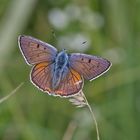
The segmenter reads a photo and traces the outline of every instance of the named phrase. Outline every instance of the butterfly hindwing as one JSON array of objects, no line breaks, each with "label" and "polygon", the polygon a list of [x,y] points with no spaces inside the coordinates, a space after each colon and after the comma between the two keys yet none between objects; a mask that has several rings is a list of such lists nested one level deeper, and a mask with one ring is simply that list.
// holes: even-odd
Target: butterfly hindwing
[{"label": "butterfly hindwing", "polygon": [[54,65],[51,63],[45,62],[41,62],[43,63],[40,63],[34,66],[32,69],[30,76],[30,78],[34,85],[38,87],[40,89],[46,92],[51,93],[51,89],[52,75],[53,77],[52,70]]},{"label": "butterfly hindwing", "polygon": [[52,61],[54,60],[57,53],[57,52],[56,48],[55,48],[49,44],[41,41],[32,37],[28,36],[22,36],[24,35],[20,36],[19,36],[18,40],[19,42],[19,46],[22,53],[25,59],[28,64],[37,64],[44,61]]},{"label": "butterfly hindwing", "polygon": [[61,80],[59,86],[54,92],[55,94],[60,96],[67,97],[71,96],[77,93],[81,90],[82,90],[83,84],[83,80],[79,73],[74,70],[75,69],[70,68],[68,71],[68,72],[65,78]]},{"label": "butterfly hindwing", "polygon": [[100,57],[89,55],[77,53],[72,53],[70,56],[70,66],[75,70],[81,74],[84,78],[88,80],[92,80],[98,77],[104,73],[110,68],[111,64],[109,61]]},{"label": "butterfly hindwing", "polygon": [[51,95],[59,96],[64,97],[68,97],[77,93],[82,89],[83,84],[83,80],[79,73],[78,73],[74,70],[73,69],[69,69],[68,73],[67,73],[66,77],[65,77],[60,81],[59,86],[55,89],[52,88],[53,71],[52,70],[54,66],[54,64],[50,64],[46,62],[42,62],[44,63],[40,63],[34,66],[31,72],[31,80],[35,86],[36,86],[43,91],[46,92]]}]

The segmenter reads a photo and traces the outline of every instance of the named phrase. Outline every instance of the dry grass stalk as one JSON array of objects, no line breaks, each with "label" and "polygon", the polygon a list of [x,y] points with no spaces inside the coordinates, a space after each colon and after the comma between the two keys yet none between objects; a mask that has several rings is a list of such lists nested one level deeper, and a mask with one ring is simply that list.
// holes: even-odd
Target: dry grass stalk
[{"label": "dry grass stalk", "polygon": [[70,98],[69,101],[74,105],[76,105],[76,107],[82,107],[87,106],[92,116],[94,123],[95,121],[95,125],[97,136],[97,140],[100,140],[99,132],[98,125],[96,119],[96,118],[90,105],[89,104],[87,99],[84,93],[82,92],[84,91],[80,91],[78,94]]},{"label": "dry grass stalk", "polygon": [[2,103],[8,99],[18,91],[16,90],[20,90],[18,89],[22,87],[21,86],[25,83],[21,83],[18,87],[14,89],[11,93],[4,97],[0,99],[0,103]]}]

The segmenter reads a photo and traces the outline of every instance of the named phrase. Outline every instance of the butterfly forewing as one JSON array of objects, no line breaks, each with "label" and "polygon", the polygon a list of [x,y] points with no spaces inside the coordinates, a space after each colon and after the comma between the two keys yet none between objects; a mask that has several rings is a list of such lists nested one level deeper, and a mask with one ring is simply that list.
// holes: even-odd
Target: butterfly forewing
[{"label": "butterfly forewing", "polygon": [[41,62],[47,61],[49,62],[54,60],[57,53],[57,52],[56,48],[55,48],[49,44],[46,43],[32,37],[28,36],[22,36],[24,35],[20,36],[19,37],[19,46],[22,53],[25,59],[28,64],[37,64]]},{"label": "butterfly forewing", "polygon": [[77,53],[72,53],[70,56],[70,67],[71,67],[82,75],[85,79],[90,80],[92,80],[98,77],[104,73],[110,68],[111,64],[109,61],[100,57],[89,55]]}]

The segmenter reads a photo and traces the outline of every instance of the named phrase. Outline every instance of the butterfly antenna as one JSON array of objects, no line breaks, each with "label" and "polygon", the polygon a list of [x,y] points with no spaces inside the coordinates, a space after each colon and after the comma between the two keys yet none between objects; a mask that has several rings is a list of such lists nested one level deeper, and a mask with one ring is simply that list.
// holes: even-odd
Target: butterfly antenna
[{"label": "butterfly antenna", "polygon": [[87,41],[83,41],[82,44],[83,45],[87,43]]},{"label": "butterfly antenna", "polygon": [[57,38],[54,30],[52,28],[52,34],[55,39],[56,41],[57,39]]}]

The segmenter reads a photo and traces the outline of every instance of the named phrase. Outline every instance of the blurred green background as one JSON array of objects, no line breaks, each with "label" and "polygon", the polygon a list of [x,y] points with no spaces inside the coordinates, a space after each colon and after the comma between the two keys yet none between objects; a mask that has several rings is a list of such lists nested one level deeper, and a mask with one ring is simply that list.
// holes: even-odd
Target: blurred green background
[{"label": "blurred green background", "polygon": [[[23,34],[33,36],[49,43],[55,46],[60,50],[64,48],[68,50],[68,52],[81,52],[101,56],[110,60],[113,64],[111,68],[106,74],[92,82],[85,81],[85,85],[83,90],[94,112],[98,122],[101,138],[101,140],[140,140],[140,52],[140,0],[131,0],[88,0],[84,1],[80,0],[57,0],[0,0],[0,83],[0,97],[6,96],[22,82],[24,82],[24,84],[18,93],[0,105],[0,140],[92,140],[96,140],[96,131],[90,114],[87,108],[77,108],[70,103],[67,99],[49,96],[40,91],[30,83],[29,79],[30,67],[26,64],[19,50],[17,39],[19,35]],[[52,32],[54,31],[57,39],[56,40]]]}]

